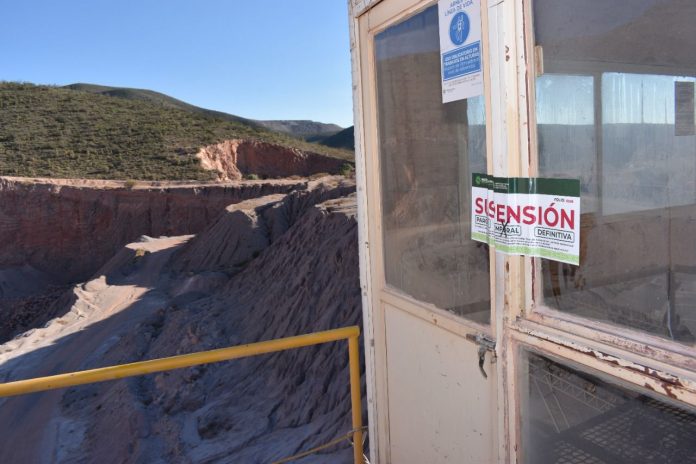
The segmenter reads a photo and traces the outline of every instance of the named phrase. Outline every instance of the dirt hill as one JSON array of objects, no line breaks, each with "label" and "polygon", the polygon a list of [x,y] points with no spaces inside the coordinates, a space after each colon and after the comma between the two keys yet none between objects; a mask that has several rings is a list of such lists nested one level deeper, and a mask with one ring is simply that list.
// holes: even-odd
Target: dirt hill
[{"label": "dirt hill", "polygon": [[[360,300],[354,184],[339,177],[309,182],[304,189],[250,199],[230,206],[195,236],[144,238],[121,249],[91,279],[68,290],[69,298],[53,320],[0,346],[0,379],[9,380],[166,356],[298,334],[360,323]],[[25,463],[47,462],[156,463],[267,463],[327,441],[351,429],[346,344],[333,344],[226,363],[0,401],[0,462]],[[298,463],[349,463],[351,454],[347,444]]]}]

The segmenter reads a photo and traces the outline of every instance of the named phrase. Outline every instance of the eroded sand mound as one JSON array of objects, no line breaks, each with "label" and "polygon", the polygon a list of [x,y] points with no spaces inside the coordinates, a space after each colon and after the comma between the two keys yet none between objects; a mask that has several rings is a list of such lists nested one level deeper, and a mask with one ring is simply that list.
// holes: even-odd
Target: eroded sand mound
[{"label": "eroded sand mound", "polygon": [[[0,378],[7,380],[167,356],[357,324],[360,320],[360,293],[358,277],[357,230],[353,186],[336,178],[287,195],[235,205],[199,236],[148,239],[129,245],[104,266],[92,280],[73,289],[76,300],[65,316],[0,346]],[[346,343],[297,350],[226,363],[0,401],[0,462],[24,463],[49,462],[103,462],[173,463],[184,462],[265,463],[332,439],[351,428]],[[350,462],[350,450],[344,449],[298,462]]]}]

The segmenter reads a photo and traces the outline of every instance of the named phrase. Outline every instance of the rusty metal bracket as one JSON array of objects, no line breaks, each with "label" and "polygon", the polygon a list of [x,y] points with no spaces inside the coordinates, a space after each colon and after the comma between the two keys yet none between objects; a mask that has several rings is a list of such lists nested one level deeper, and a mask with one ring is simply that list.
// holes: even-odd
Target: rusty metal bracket
[{"label": "rusty metal bracket", "polygon": [[492,353],[491,363],[496,362],[497,358],[495,350],[496,346],[496,342],[484,334],[467,334],[466,339],[475,343],[478,345],[478,363],[479,369],[483,377],[487,379],[488,377],[484,367],[486,354],[488,352]]}]

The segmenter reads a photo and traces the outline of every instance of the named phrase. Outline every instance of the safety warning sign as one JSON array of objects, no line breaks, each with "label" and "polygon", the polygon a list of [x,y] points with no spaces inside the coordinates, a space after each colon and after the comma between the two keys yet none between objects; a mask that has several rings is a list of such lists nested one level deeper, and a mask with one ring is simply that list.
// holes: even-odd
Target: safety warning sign
[{"label": "safety warning sign", "polygon": [[439,36],[440,40],[442,95],[443,103],[479,96],[483,94],[483,89],[480,0],[439,0],[438,4],[439,18]]},{"label": "safety warning sign", "polygon": [[472,215],[471,219],[472,239],[481,242],[487,243],[498,251],[508,254],[534,256],[576,265],[579,263],[580,223],[580,184],[578,179],[523,178],[494,177],[484,174],[472,174]]}]

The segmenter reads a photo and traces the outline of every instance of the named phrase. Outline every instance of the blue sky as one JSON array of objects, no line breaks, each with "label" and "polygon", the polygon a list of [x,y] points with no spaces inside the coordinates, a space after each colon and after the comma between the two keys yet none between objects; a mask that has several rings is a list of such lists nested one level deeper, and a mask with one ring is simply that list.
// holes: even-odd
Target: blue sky
[{"label": "blue sky", "polygon": [[352,105],[347,7],[345,0],[129,0],[0,0],[1,21],[0,36],[0,79],[62,85],[78,82],[151,89],[162,92],[196,105],[257,119],[309,119],[347,126],[352,125]]}]

